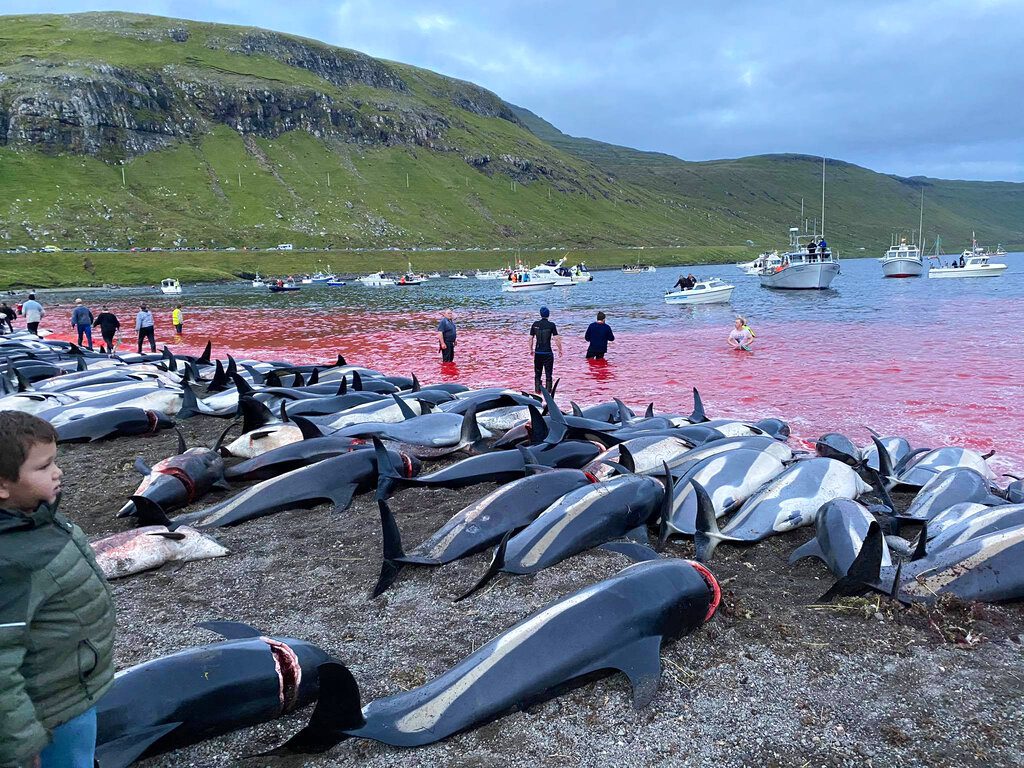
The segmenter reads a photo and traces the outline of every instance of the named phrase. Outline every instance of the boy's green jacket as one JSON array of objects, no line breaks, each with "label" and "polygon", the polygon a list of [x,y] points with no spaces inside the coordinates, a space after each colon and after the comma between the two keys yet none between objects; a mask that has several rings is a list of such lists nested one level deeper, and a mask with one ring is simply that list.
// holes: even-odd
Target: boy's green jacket
[{"label": "boy's green jacket", "polygon": [[110,589],[99,567],[83,531],[44,503],[30,515],[0,509],[0,768],[19,768],[41,751],[50,740],[49,731],[89,710],[113,682],[112,651],[115,621]]}]

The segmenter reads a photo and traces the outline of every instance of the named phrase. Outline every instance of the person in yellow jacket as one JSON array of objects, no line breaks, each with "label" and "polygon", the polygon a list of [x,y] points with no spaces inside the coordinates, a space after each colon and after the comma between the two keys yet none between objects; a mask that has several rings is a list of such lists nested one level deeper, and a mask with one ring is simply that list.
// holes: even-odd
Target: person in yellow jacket
[{"label": "person in yellow jacket", "polygon": [[180,336],[183,331],[183,316],[181,306],[179,303],[172,312],[172,323],[174,326],[176,333]]}]

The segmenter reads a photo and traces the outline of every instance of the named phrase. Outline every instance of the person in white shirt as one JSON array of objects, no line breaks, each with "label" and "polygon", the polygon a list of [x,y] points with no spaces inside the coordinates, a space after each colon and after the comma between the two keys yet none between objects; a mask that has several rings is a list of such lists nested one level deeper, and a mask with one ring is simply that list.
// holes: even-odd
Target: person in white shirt
[{"label": "person in white shirt", "polygon": [[148,309],[146,305],[141,305],[136,317],[135,327],[138,333],[138,354],[142,353],[143,340],[148,338],[152,353],[156,351],[154,321],[152,313]]}]

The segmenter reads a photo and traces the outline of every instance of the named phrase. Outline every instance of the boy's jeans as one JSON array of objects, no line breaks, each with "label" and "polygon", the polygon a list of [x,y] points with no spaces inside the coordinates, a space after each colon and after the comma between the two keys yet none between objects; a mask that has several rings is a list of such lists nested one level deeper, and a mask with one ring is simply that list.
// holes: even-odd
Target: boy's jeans
[{"label": "boy's jeans", "polygon": [[93,768],[97,731],[96,707],[93,707],[77,717],[53,729],[51,743],[41,752],[41,768]]}]

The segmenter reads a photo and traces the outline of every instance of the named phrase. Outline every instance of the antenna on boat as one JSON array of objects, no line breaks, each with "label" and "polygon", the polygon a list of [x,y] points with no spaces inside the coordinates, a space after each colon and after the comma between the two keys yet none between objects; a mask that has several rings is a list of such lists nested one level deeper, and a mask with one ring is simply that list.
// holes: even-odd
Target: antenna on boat
[{"label": "antenna on boat", "polygon": [[825,161],[824,155],[822,158],[822,198],[821,209],[822,221],[821,235],[823,239],[825,235]]}]

